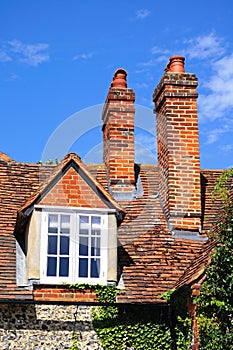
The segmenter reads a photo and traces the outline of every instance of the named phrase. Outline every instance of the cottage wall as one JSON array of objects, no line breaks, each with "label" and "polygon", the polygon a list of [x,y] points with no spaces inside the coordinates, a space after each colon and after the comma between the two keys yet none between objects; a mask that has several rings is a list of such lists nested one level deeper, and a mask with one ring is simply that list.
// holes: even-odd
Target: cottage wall
[{"label": "cottage wall", "polygon": [[3,350],[51,350],[68,350],[73,343],[73,335],[75,330],[78,342],[77,345],[80,350],[103,350],[92,326],[91,307],[85,306],[81,306],[77,307],[72,305],[52,305],[12,304],[0,304],[0,349]]}]

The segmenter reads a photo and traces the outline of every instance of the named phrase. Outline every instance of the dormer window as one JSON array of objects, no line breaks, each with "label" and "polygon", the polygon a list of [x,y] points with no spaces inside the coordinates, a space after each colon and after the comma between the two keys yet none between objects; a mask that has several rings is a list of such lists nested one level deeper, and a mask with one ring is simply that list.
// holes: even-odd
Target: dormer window
[{"label": "dormer window", "polygon": [[106,283],[107,279],[107,243],[108,237],[107,233],[108,223],[108,216],[104,213],[98,213],[74,210],[65,210],[61,211],[48,209],[43,209],[42,213],[41,252],[41,277],[40,279],[42,283],[58,283],[62,282],[75,283],[82,283],[86,282],[95,284],[98,283]]},{"label": "dormer window", "polygon": [[100,284],[117,283],[117,224],[123,219],[124,211],[106,190],[95,179],[88,171],[78,156],[74,154],[68,154],[58,166],[47,181],[41,187],[20,209],[18,214],[15,235],[17,239],[17,286],[30,286],[34,284],[60,284],[64,282],[70,284],[79,283]]}]

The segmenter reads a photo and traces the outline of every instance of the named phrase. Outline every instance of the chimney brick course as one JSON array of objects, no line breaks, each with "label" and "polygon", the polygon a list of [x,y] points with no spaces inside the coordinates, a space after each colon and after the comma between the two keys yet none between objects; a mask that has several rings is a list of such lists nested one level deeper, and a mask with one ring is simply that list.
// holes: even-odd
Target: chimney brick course
[{"label": "chimney brick course", "polygon": [[120,199],[128,199],[132,197],[132,192],[135,186],[134,161],[134,115],[135,111],[134,107],[135,95],[132,89],[127,88],[126,78],[127,72],[122,69],[118,69],[115,73],[112,84],[111,84],[102,114],[103,124],[103,137],[104,151],[103,151],[109,189],[115,198]]},{"label": "chimney brick course", "polygon": [[179,73],[167,71],[163,76],[153,95],[153,100],[155,104],[155,111],[157,115],[157,131],[158,153],[158,159],[160,182],[159,189],[165,214],[172,228],[180,230],[185,230],[198,231],[201,224],[200,218],[201,218],[200,160],[199,153],[198,126],[197,107],[196,101],[198,96],[196,90],[198,83],[196,76],[193,74],[182,72]]}]

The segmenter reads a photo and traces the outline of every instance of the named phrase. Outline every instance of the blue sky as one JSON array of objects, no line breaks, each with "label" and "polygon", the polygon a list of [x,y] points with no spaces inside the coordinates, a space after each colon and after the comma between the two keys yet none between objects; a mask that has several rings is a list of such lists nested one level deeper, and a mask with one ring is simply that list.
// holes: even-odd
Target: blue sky
[{"label": "blue sky", "polygon": [[120,66],[128,70],[128,87],[133,88],[136,94],[137,113],[136,118],[136,162],[156,162],[155,119],[153,113],[152,94],[160,79],[170,56],[179,54],[186,57],[185,70],[196,74],[199,80],[198,94],[201,168],[226,168],[233,165],[233,28],[232,24],[233,12],[233,0],[212,1],[208,0],[185,1],[181,0],[154,1],[126,1],[36,0],[1,0],[0,7],[0,112],[1,117],[0,140],[0,150],[16,160],[33,163],[43,159],[62,157],[66,152],[75,151],[87,162],[101,162],[101,106],[104,102],[115,70]]}]

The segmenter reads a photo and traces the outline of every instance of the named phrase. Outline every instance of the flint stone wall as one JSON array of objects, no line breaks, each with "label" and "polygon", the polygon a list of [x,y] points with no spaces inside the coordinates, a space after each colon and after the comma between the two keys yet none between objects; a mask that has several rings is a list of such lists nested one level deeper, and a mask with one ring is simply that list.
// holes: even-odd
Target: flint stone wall
[{"label": "flint stone wall", "polygon": [[68,350],[73,343],[74,328],[76,332],[78,343],[78,349],[83,350],[103,350],[96,334],[92,326],[91,307],[83,306],[75,307],[77,306],[41,305],[0,304],[0,350],[7,350],[15,349],[20,350]]}]

